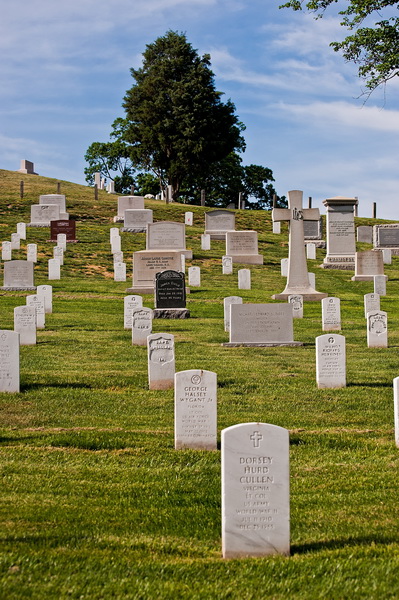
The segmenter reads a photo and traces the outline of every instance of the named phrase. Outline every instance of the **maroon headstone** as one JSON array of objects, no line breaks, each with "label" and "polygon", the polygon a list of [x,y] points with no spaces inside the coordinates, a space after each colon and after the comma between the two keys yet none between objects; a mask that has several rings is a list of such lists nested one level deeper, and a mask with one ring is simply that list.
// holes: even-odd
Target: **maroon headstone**
[{"label": "maroon headstone", "polygon": [[57,220],[55,221],[50,221],[50,241],[57,242],[57,234],[66,234],[66,242],[76,242],[76,221],[72,220]]}]

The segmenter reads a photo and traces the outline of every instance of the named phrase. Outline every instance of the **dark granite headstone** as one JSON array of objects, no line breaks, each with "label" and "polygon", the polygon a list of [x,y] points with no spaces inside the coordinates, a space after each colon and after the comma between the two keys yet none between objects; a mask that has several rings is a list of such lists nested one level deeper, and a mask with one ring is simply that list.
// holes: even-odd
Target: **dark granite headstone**
[{"label": "dark granite headstone", "polygon": [[156,274],[155,279],[155,304],[156,308],[186,308],[186,299],[185,278],[184,273],[171,270],[167,270]]},{"label": "dark granite headstone", "polygon": [[57,234],[66,234],[66,242],[76,242],[76,221],[72,220],[56,220],[50,222],[50,241],[57,242]]}]

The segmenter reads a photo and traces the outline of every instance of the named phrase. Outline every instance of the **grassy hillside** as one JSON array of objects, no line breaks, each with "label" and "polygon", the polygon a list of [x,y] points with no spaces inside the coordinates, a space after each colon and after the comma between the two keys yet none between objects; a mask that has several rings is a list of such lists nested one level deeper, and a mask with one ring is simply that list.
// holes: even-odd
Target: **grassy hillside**
[{"label": "grassy hillside", "polygon": [[[0,394],[1,498],[2,542],[0,552],[0,597],[10,599],[235,599],[398,598],[399,590],[398,449],[394,445],[392,379],[399,375],[399,257],[387,268],[389,294],[381,300],[381,308],[388,313],[389,349],[367,349],[363,294],[372,291],[372,283],[350,282],[351,272],[319,270],[325,251],[317,249],[317,260],[309,261],[309,270],[316,273],[317,290],[341,297],[342,333],[347,339],[347,388],[336,390],[318,390],[315,381],[315,337],[322,333],[320,303],[305,303],[304,319],[294,322],[294,339],[305,343],[302,348],[222,348],[228,337],[223,328],[223,297],[240,294],[246,302],[271,302],[271,295],[284,289],[284,281],[280,274],[280,259],[287,256],[288,235],[284,225],[282,235],[273,235],[268,211],[236,211],[237,229],[257,229],[265,265],[252,267],[252,290],[237,290],[237,265],[231,277],[220,274],[224,242],[213,242],[211,251],[201,251],[205,207],[193,207],[194,227],[187,227],[187,247],[193,249],[194,258],[189,264],[201,266],[202,288],[192,289],[187,303],[193,318],[184,321],[156,320],[153,331],[175,334],[177,371],[201,367],[218,374],[218,430],[241,422],[264,421],[290,429],[291,491],[291,556],[226,561],[221,558],[220,518],[220,453],[173,449],[173,391],[148,391],[146,348],[131,346],[130,332],[123,330],[123,299],[128,282],[114,282],[108,234],[117,205],[116,197],[100,191],[97,203],[92,189],[62,181],[70,218],[76,218],[78,244],[68,245],[61,281],[53,281],[53,314],[46,317],[46,329],[38,332],[38,346],[21,348],[21,394]],[[30,207],[41,194],[57,192],[57,180],[0,170],[0,241],[8,239],[19,221],[29,222]],[[28,228],[28,238],[12,258],[26,258],[26,243],[37,242],[39,259],[35,267],[35,284],[47,284],[47,259],[53,256],[47,229]],[[25,303],[26,292],[0,292],[0,329],[13,329],[13,308]],[[154,209],[154,220],[183,220],[187,206],[148,201],[145,207]],[[145,234],[122,233],[122,245],[131,278],[131,253],[145,248]],[[19,180],[25,180],[25,197],[19,198]],[[144,295],[144,306],[153,307],[153,297]],[[370,219],[357,219],[358,224],[376,224]],[[358,250],[372,247],[361,243]]]}]

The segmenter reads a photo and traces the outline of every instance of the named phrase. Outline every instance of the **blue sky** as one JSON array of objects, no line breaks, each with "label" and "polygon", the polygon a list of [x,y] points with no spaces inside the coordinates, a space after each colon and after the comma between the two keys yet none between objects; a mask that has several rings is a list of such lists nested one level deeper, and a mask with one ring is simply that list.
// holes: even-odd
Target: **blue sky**
[{"label": "blue sky", "polygon": [[341,39],[343,32],[335,15],[315,21],[311,16],[278,9],[280,0],[81,0],[59,3],[52,0],[33,0],[23,3],[2,1],[0,28],[1,111],[0,122],[0,169],[18,170],[22,158],[33,161],[38,174],[84,184],[85,151],[93,141],[108,141],[111,124],[116,117],[124,115],[121,105],[124,94],[133,84],[130,67],[139,67],[145,46],[171,29],[186,33],[188,40],[200,54],[210,53],[217,88],[235,103],[238,116],[246,126],[245,136],[247,149],[243,157],[244,164],[260,164],[273,169],[277,193],[281,195],[292,189],[301,189],[324,214],[323,199],[338,195],[359,198],[359,216],[371,216],[372,202],[377,201],[377,217],[399,220],[398,186],[399,80],[376,92],[364,103],[362,84],[353,65],[347,63],[329,47],[329,41]]}]

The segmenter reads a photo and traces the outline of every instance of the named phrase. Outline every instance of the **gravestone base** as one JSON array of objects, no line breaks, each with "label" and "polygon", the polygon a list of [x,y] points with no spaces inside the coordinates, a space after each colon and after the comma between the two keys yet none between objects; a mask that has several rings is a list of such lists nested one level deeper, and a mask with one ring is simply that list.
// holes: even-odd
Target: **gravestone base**
[{"label": "gravestone base", "polygon": [[327,293],[318,292],[315,290],[310,289],[308,290],[298,290],[287,288],[281,293],[272,295],[272,299],[284,301],[288,301],[288,297],[292,295],[300,295],[303,297],[303,301],[319,301],[329,296]]},{"label": "gravestone base", "polygon": [[[71,243],[77,243],[80,241],[76,239],[68,239],[64,241],[68,244]],[[50,240],[45,240],[49,243],[56,243],[56,240],[48,239]]]},{"label": "gravestone base", "polygon": [[205,230],[204,234],[209,234],[211,240],[221,240],[225,241],[226,237],[226,231],[206,230]]},{"label": "gravestone base", "polygon": [[135,233],[139,233],[146,232],[146,227],[124,227],[120,228],[121,233],[122,232]]},{"label": "gravestone base", "polygon": [[[153,295],[155,290],[155,286],[149,286],[145,287],[135,286],[136,287],[127,288],[126,291],[129,294],[149,294]],[[190,288],[186,287],[186,295],[191,293],[190,292]]]},{"label": "gravestone base", "polygon": [[190,311],[185,308],[155,308],[153,311],[153,319],[185,319],[190,318]]},{"label": "gravestone base", "polygon": [[305,237],[304,241],[305,245],[311,243],[312,243],[318,248],[326,248],[326,244],[325,240],[321,240],[307,239]]},{"label": "gravestone base", "polygon": [[339,257],[326,257],[323,262],[323,263],[320,267],[325,269],[348,270],[355,270],[355,256]]},{"label": "gravestone base", "polygon": [[374,276],[372,275],[356,275],[351,278],[351,281],[357,281],[361,282],[374,281]]},{"label": "gravestone base", "polygon": [[27,222],[26,227],[50,227],[50,226],[49,222],[44,222],[40,223],[40,222],[38,223],[28,223]]},{"label": "gravestone base", "polygon": [[0,286],[0,290],[7,291],[36,291],[37,288],[35,286],[31,287],[16,287],[14,286],[10,287],[2,286],[1,288]]},{"label": "gravestone base", "polygon": [[233,264],[246,264],[263,265],[263,256],[261,255],[232,255],[232,260]]},{"label": "gravestone base", "polygon": [[258,343],[240,342],[230,342],[222,343],[221,346],[228,347],[281,347],[285,346],[290,347],[303,346],[303,342],[297,342],[294,341],[290,342],[266,342],[262,343],[262,342]]}]

